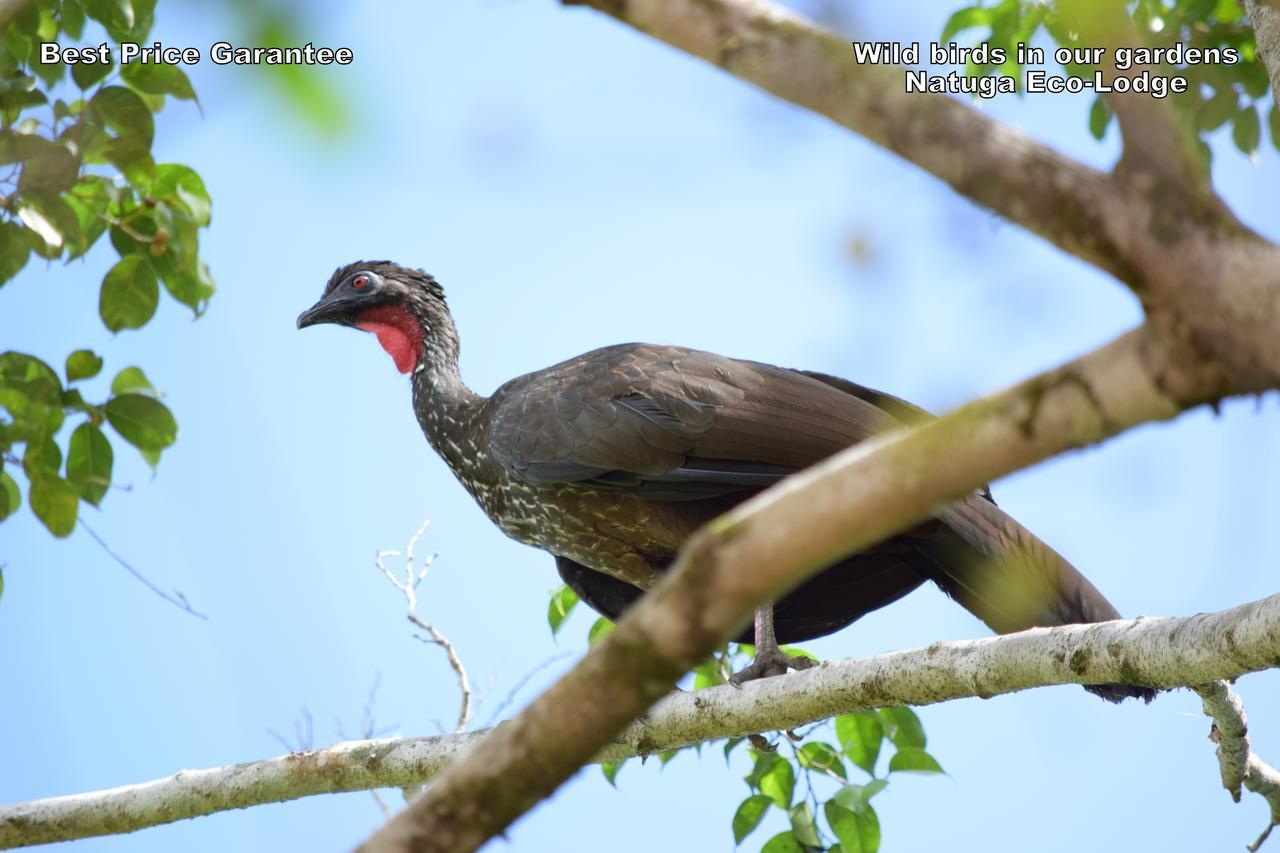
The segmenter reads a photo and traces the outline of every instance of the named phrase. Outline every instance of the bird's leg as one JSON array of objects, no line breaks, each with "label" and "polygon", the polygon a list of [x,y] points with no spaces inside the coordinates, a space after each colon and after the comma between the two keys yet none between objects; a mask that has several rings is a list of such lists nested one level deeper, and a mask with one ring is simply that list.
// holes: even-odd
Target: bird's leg
[{"label": "bird's leg", "polygon": [[752,663],[731,677],[730,682],[737,685],[763,677],[783,674],[789,669],[804,669],[814,666],[817,662],[808,657],[787,655],[779,648],[774,631],[773,605],[769,604],[756,611],[754,624],[755,632],[755,655]]}]

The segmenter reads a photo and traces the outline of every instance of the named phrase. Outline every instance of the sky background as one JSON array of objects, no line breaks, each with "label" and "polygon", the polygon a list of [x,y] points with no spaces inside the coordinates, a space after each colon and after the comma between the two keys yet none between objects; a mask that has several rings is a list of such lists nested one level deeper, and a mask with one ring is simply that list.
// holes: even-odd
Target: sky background
[{"label": "sky background", "polygon": [[[202,64],[190,71],[204,108],[172,103],[159,122],[157,159],[186,162],[202,173],[214,200],[214,222],[202,245],[220,289],[200,321],[168,298],[146,330],[111,336],[96,318],[97,286],[114,257],[105,240],[83,263],[48,267],[36,260],[0,293],[0,348],[31,352],[58,366],[71,349],[90,346],[107,359],[100,386],[125,365],[141,364],[179,418],[181,434],[153,477],[131,449],[117,445],[116,481],[133,484],[84,516],[112,547],[163,588],[180,588],[209,621],[183,614],[137,584],[82,531],[55,542],[26,510],[0,527],[6,586],[0,608],[5,687],[0,706],[0,803],[85,791],[278,754],[307,709],[316,746],[358,734],[371,684],[378,731],[429,735],[455,719],[458,693],[443,654],[412,639],[402,597],[373,568],[374,551],[402,546],[426,516],[433,521],[421,550],[440,555],[421,591],[420,613],[452,639],[483,696],[475,719],[485,723],[526,673],[567,652],[516,694],[510,715],[581,654],[590,618],[579,612],[554,642],[545,621],[547,592],[559,584],[551,558],[502,537],[428,448],[412,416],[407,383],[371,338],[338,328],[294,330],[335,267],[358,258],[389,258],[433,272],[445,286],[463,339],[462,373],[477,391],[599,345],[632,340],[667,342],[842,375],[942,411],[1093,348],[1141,319],[1136,300],[1105,276],[962,200],[935,180],[856,137],[592,12],[521,2],[312,4],[306,39],[355,50],[355,64],[321,73],[348,101],[345,132],[334,141],[289,118],[276,92],[251,70]],[[1072,686],[922,708],[930,748],[950,776],[897,778],[877,800],[886,850],[1239,849],[1266,826],[1266,804],[1250,794],[1237,806],[1221,788],[1207,720],[1187,692],[1114,708]],[[1000,504],[1079,566],[1125,614],[1181,615],[1224,608],[1275,593],[1279,407],[1274,397],[1197,411],[996,482]],[[728,771],[716,750],[623,768],[615,791],[590,767],[488,850],[730,850],[730,815],[746,793],[744,755]],[[124,836],[74,842],[79,851],[348,849],[383,819],[367,792],[219,814]],[[857,656],[989,633],[931,586],[808,648],[823,657]],[[1108,167],[1118,151],[1114,127],[1102,145],[1086,134],[1087,98],[1005,96],[982,106],[1093,165]],[[1217,137],[1214,173],[1221,193],[1251,227],[1280,240],[1275,204],[1280,160],[1268,146],[1251,163]],[[861,4],[853,22],[866,37],[928,41],[940,31],[951,3]],[[220,5],[163,2],[154,38],[202,48],[236,33]],[[1241,680],[1256,749],[1280,762],[1280,676],[1270,672]],[[785,827],[775,814],[745,850]]]}]

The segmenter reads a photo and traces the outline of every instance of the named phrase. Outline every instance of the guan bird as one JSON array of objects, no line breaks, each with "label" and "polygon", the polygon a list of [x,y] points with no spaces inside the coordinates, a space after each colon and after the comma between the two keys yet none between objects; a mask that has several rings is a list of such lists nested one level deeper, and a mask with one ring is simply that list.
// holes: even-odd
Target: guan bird
[{"label": "guan bird", "polygon": [[[373,332],[401,373],[411,374],[413,407],[427,440],[494,523],[511,538],[552,553],[562,578],[590,608],[615,619],[658,579],[698,527],[774,483],[859,441],[931,415],[903,400],[837,377],[740,360],[686,348],[635,343],[604,347],[509,381],[486,399],[466,387],[459,374],[459,338],[441,287],[431,275],[385,261],[360,261],[335,270],[319,302],[298,317],[298,328],[326,322]],[[777,645],[831,634],[930,580],[996,632],[1119,619],[1119,613],[1081,573],[1002,510],[984,488],[942,510],[932,519],[862,552],[840,558],[755,617],[755,661],[734,678],[740,681],[804,666],[809,662],[783,653]],[[1089,689],[1114,702],[1131,695],[1149,699],[1153,691],[1130,685],[1092,685]]]}]

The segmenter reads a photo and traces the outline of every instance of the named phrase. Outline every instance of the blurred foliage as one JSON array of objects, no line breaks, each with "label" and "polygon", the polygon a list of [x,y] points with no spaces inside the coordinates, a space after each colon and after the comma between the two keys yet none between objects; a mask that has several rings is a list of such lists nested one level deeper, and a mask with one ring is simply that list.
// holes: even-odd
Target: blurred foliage
[{"label": "blurred foliage", "polygon": [[[145,43],[154,21],[155,0],[32,0],[10,21],[0,37],[0,287],[35,257],[68,262],[82,257],[105,235],[119,257],[98,289],[99,315],[111,332],[143,328],[153,319],[162,289],[199,317],[215,289],[208,268],[199,255],[199,231],[210,223],[211,203],[201,177],[186,165],[153,161],[154,117],[170,98],[195,102],[197,96],[180,68],[166,64],[40,63],[40,43],[58,41],[63,47],[111,40],[113,61],[122,41]],[[153,468],[177,436],[177,424],[140,367],[119,369],[107,390],[88,400],[81,384],[100,375],[104,359],[86,348],[67,355],[62,374],[35,356],[9,351],[0,356],[0,521],[20,510],[22,489],[14,473],[26,480],[27,501],[35,515],[57,537],[73,530],[81,501],[98,506],[113,482],[113,436],[134,446]],[[80,421],[61,442],[63,428],[71,418]]]},{"label": "blurred foliage", "polygon": [[[1261,143],[1264,111],[1272,144],[1280,151],[1280,110],[1270,102],[1267,71],[1256,55],[1255,37],[1237,0],[1131,0],[1126,6],[1146,47],[1165,48],[1178,44],[1201,49],[1235,49],[1241,58],[1235,64],[1186,64],[1170,72],[1188,78],[1188,91],[1167,96],[1177,114],[1194,131],[1205,159],[1211,156],[1204,135],[1230,124],[1233,143],[1244,155],[1252,155]],[[976,42],[1004,49],[1008,61],[1000,65],[967,64],[966,73],[972,76],[992,74],[1008,75],[1020,80],[1023,69],[1016,60],[1018,44],[1030,44],[1042,29],[1055,44],[1062,47],[1090,47],[1063,21],[1054,4],[1029,0],[982,1],[959,9],[949,18],[938,40],[944,44],[959,34],[976,31]],[[1102,139],[1113,115],[1101,95],[1093,103],[1087,123],[1094,138]],[[1092,76],[1093,68],[1072,63],[1063,67],[1072,76]],[[1052,62],[1052,51],[1046,50],[1046,66]]]},{"label": "blurred foliage", "polygon": [[[284,105],[298,121],[327,138],[336,138],[349,127],[349,104],[340,87],[340,80],[325,75],[319,67],[300,65],[261,65],[254,68],[278,91]],[[305,3],[295,0],[229,0],[227,5],[232,14],[229,23],[243,33],[243,43],[264,47],[293,47],[309,41],[310,20],[318,14],[315,2]]]},{"label": "blurred foliage", "polygon": [[[784,828],[764,841],[761,853],[877,853],[881,843],[881,827],[871,800],[886,789],[893,774],[909,773],[938,774],[945,772],[926,748],[927,738],[918,716],[908,707],[893,707],[835,717],[801,733],[785,732],[779,745],[770,745],[762,738],[731,738],[722,743],[726,763],[737,752],[746,752],[751,768],[744,778],[749,792],[731,817],[730,828],[736,846],[756,831],[771,814]],[[750,661],[755,649],[748,644],[728,644],[709,660],[693,669],[694,691],[728,683],[729,676]],[[580,600],[566,585],[552,591],[547,620],[555,637]],[[592,645],[612,629],[612,622],[600,616],[592,623],[587,641]],[[628,760],[600,765],[607,782],[616,787],[619,773]],[[681,752],[694,751],[701,754],[704,744],[684,750],[672,750],[656,755],[663,767]],[[791,648],[787,652],[812,657],[805,651]],[[857,770],[865,777],[857,781],[850,779]],[[890,746],[894,753],[885,760]]]}]

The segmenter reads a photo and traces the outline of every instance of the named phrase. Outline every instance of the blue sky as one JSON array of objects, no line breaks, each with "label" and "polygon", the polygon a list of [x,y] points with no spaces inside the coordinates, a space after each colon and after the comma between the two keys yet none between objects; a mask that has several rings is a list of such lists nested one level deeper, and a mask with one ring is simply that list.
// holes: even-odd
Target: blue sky
[{"label": "blue sky", "polygon": [[[422,549],[439,553],[419,609],[453,640],[484,696],[477,718],[485,722],[525,673],[564,651],[580,653],[589,619],[579,613],[554,643],[545,624],[546,593],[559,583],[550,557],[505,539],[471,502],[417,432],[406,382],[371,338],[340,329],[293,329],[336,265],[384,256],[434,272],[446,287],[463,338],[463,376],[478,390],[599,345],[630,340],[666,342],[845,375],[941,411],[1078,354],[1139,321],[1137,301],[1104,276],[958,198],[934,180],[855,137],[594,13],[545,2],[324,4],[308,37],[356,51],[355,64],[326,73],[350,98],[349,130],[334,143],[280,117],[281,103],[252,71],[203,64],[191,72],[204,109],[171,105],[158,127],[159,158],[195,166],[214,196],[214,223],[204,245],[220,290],[201,321],[168,300],[147,330],[111,337],[96,318],[96,287],[113,256],[105,246],[71,267],[32,265],[0,292],[0,345],[58,362],[71,349],[88,345],[108,359],[104,375],[141,363],[179,417],[182,432],[154,477],[128,449],[117,451],[117,477],[133,489],[113,492],[88,523],[159,585],[180,588],[210,619],[203,623],[161,602],[126,575],[82,532],[55,542],[25,513],[0,527],[6,586],[0,616],[8,688],[0,712],[0,802],[71,793],[276,754],[306,707],[318,746],[358,732],[369,686],[379,677],[376,722],[406,734],[432,734],[456,715],[456,688],[443,656],[411,639],[401,598],[372,567],[375,549],[400,547],[428,515],[433,525]],[[1250,842],[1267,821],[1260,798],[1235,805],[1220,787],[1206,720],[1189,694],[1115,708],[1067,687],[922,709],[931,749],[951,776],[896,780],[878,802],[886,850],[1220,849]],[[1001,504],[1080,567],[1126,614],[1188,614],[1227,607],[1275,592],[1279,412],[1274,398],[1190,414],[997,482]],[[591,767],[490,850],[730,850],[729,818],[747,788],[716,754],[623,768],[616,791]],[[127,836],[76,842],[82,851],[341,849],[369,834],[382,818],[370,795],[355,793],[217,815]],[[987,634],[974,618],[929,587],[809,648],[823,657],[853,656]],[[1085,133],[1086,99],[1002,97],[982,107],[1101,167],[1116,156],[1114,132],[1099,146]],[[1280,161],[1269,148],[1252,164],[1218,139],[1215,173],[1221,192],[1252,227],[1280,239],[1274,204]],[[161,3],[156,39],[204,48],[232,31],[209,5]],[[859,20],[869,36],[927,41],[940,31],[950,6],[929,2],[908,15],[879,2]],[[1280,680],[1266,673],[1240,681],[1262,756],[1280,761]],[[572,662],[554,663],[515,697],[518,708]]]}]

